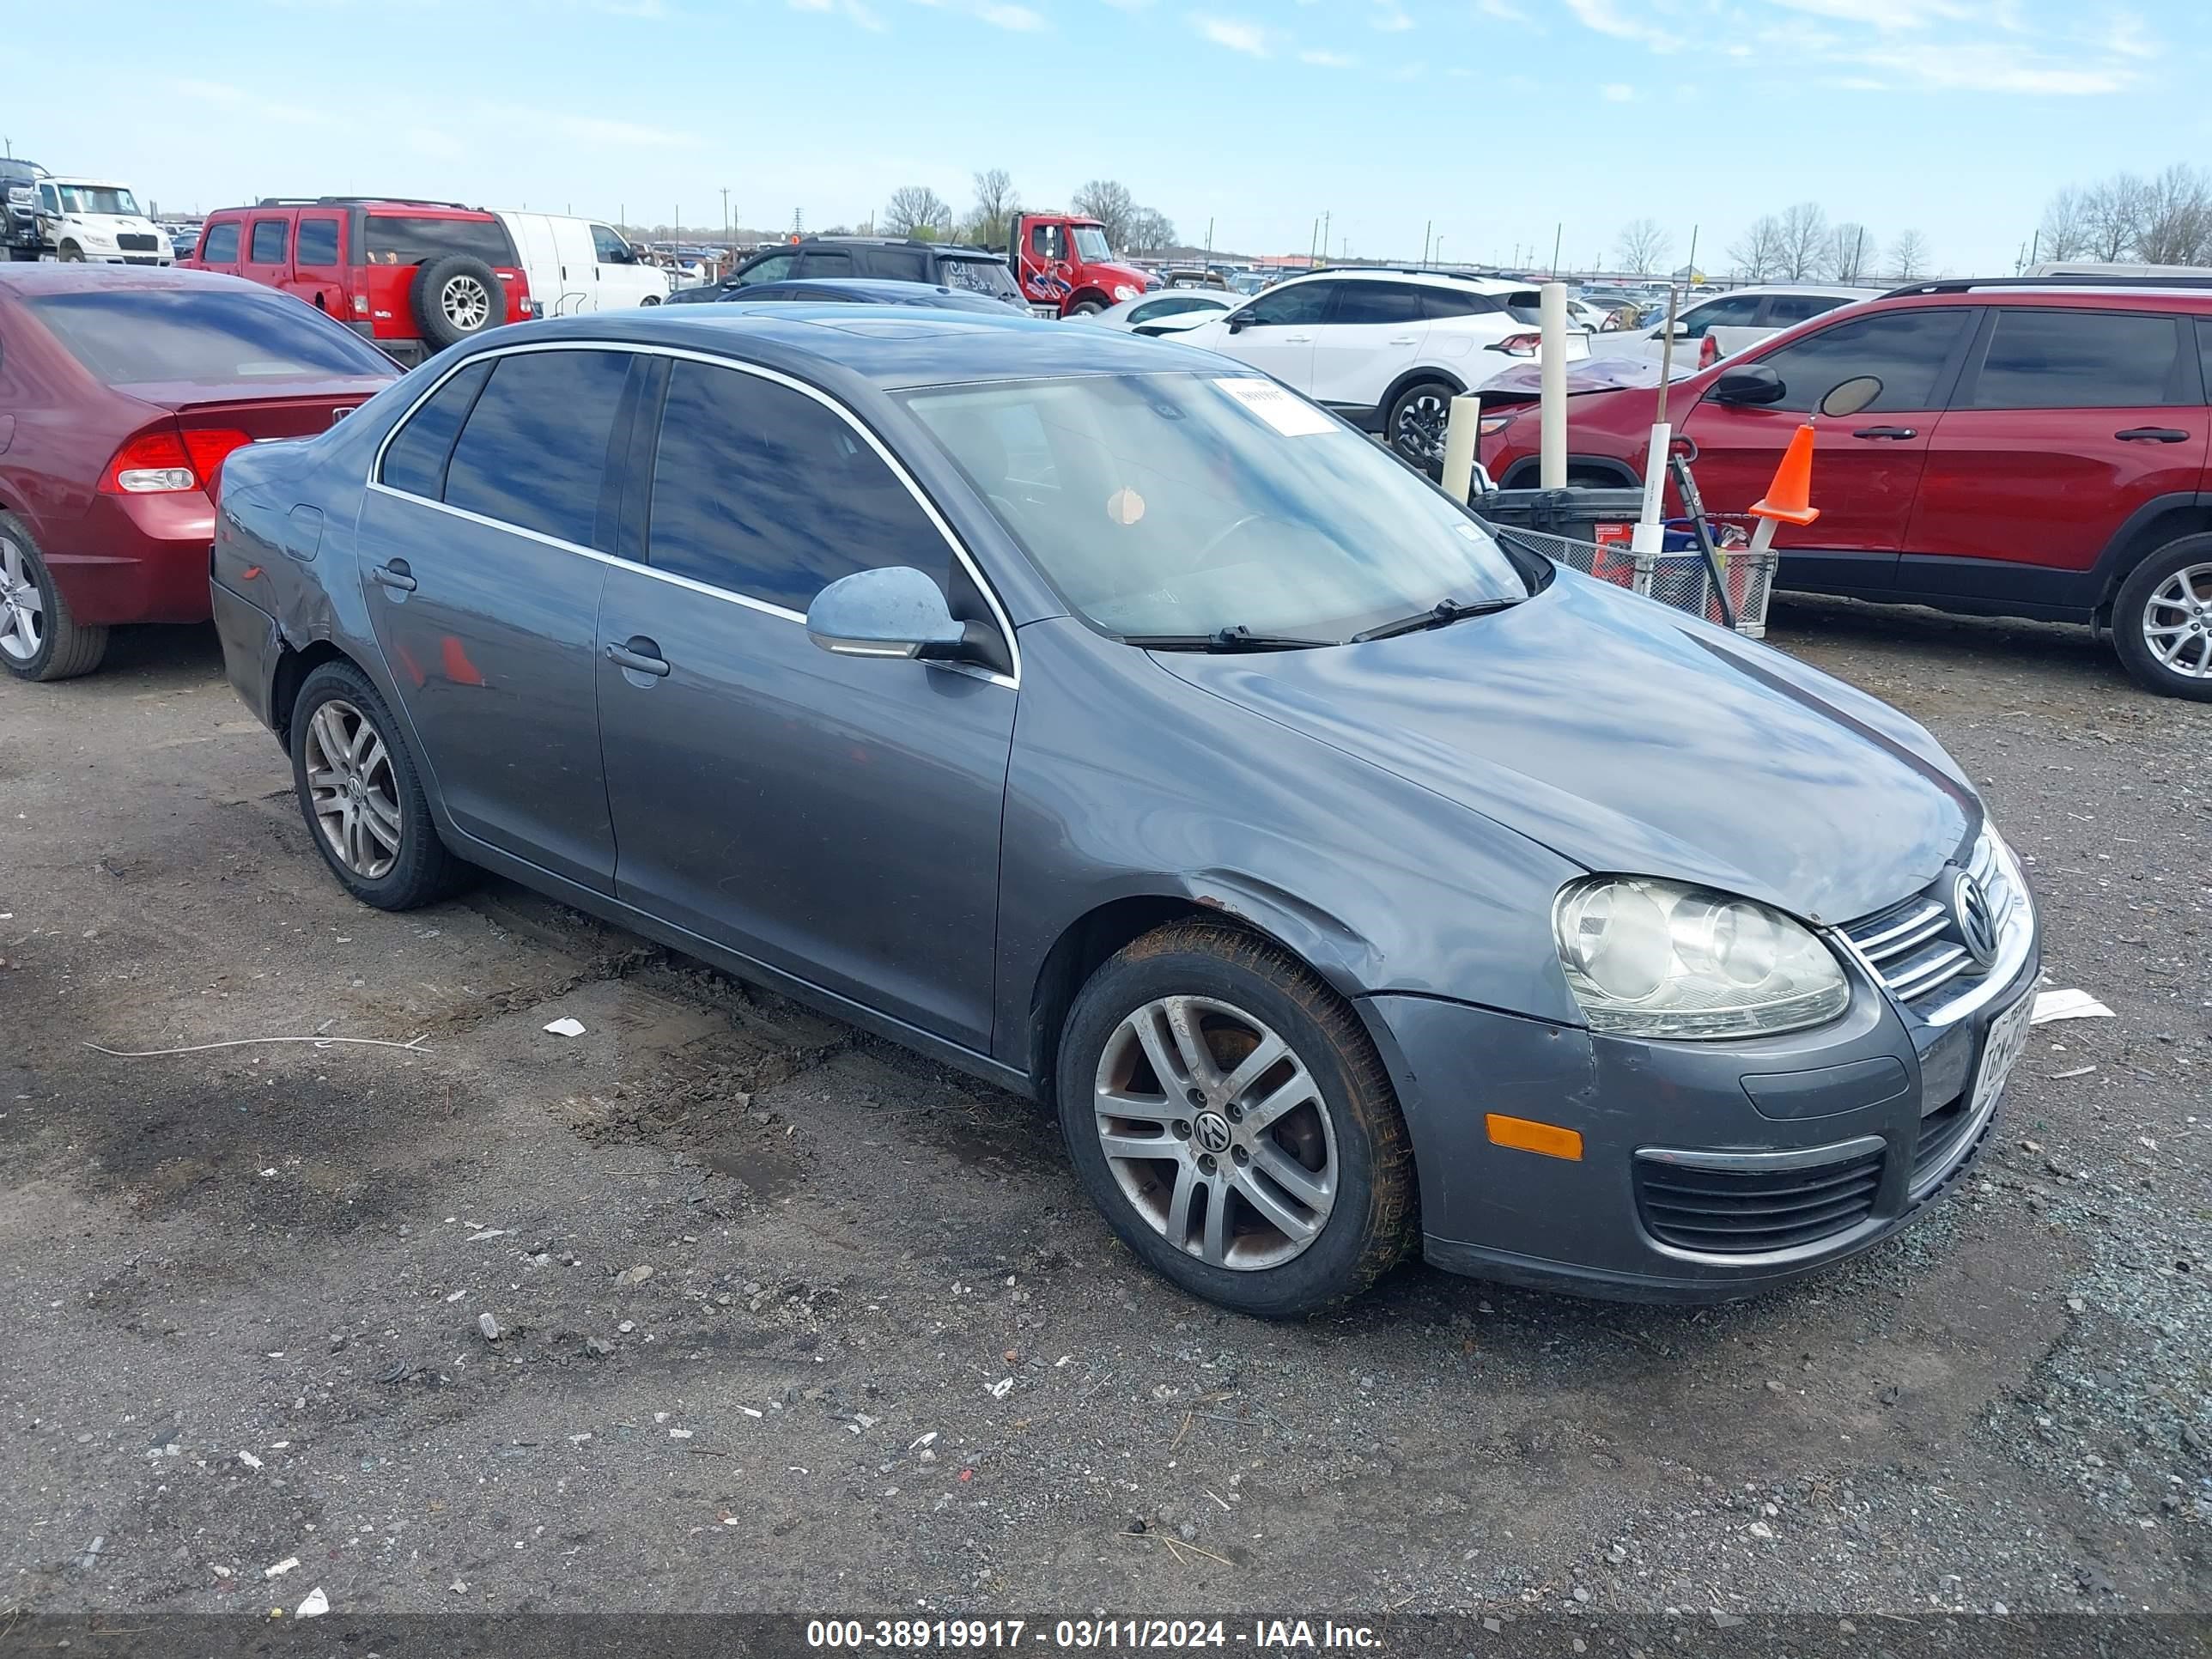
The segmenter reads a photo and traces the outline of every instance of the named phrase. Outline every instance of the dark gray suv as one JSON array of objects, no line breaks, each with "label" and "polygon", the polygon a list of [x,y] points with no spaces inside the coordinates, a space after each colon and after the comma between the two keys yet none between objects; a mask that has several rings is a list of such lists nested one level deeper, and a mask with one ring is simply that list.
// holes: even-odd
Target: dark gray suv
[{"label": "dark gray suv", "polygon": [[796,305],[610,313],[501,331],[441,356],[313,441],[237,451],[222,473],[212,596],[233,684],[289,747],[307,834],[340,882],[371,905],[422,905],[484,866],[1051,1105],[1084,1185],[1137,1255],[1193,1291],[1256,1314],[1301,1314],[1363,1288],[1413,1245],[1443,1267],[1543,1285],[1638,1297],[1734,1297],[1790,1279],[1883,1238],[1952,1182],[1985,1137],[2025,1035],[2038,965],[2037,921],[2021,870],[1956,765],[1909,719],[1785,656],[1517,551],[1349,426],[1236,364],[1171,343],[1021,319]]}]

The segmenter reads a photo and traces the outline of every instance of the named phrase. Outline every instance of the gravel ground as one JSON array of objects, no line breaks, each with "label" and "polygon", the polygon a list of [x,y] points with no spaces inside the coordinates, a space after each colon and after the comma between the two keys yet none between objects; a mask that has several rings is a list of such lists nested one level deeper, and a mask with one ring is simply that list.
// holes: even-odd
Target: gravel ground
[{"label": "gravel ground", "polygon": [[[2204,1139],[2212,1064],[2212,709],[2143,696],[2081,632],[1806,604],[1778,611],[1774,639],[1923,718],[1970,769],[2033,871],[2053,982],[2093,991],[2118,1017],[2041,1026],[1978,1174],[1907,1236],[1797,1289],[1723,1310],[1650,1310],[1518,1293],[1408,1266],[1352,1310],[1303,1327],[1254,1324],[1188,1299],[1134,1266],[1073,1188],[1049,1124],[1030,1107],[498,883],[432,911],[387,917],[346,901],[307,845],[280,755],[228,692],[205,629],[123,635],[103,676],[54,688],[0,683],[0,1608],[288,1611],[318,1588],[341,1611],[1366,1608],[1726,1613],[2203,1608],[2212,1505],[2212,1340]],[[99,1054],[314,1032],[418,1047],[271,1045],[139,1060]]]}]

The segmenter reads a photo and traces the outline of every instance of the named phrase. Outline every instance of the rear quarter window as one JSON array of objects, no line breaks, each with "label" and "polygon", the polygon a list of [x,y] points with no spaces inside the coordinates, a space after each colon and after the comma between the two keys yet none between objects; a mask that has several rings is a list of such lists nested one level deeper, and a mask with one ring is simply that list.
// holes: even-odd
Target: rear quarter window
[{"label": "rear quarter window", "polygon": [[88,371],[109,386],[147,384],[247,385],[284,380],[396,377],[394,364],[345,327],[293,297],[269,291],[218,287],[208,289],[102,289],[41,295],[27,301],[33,314]]},{"label": "rear quarter window", "polygon": [[513,267],[516,263],[514,247],[504,227],[495,219],[455,218],[371,214],[366,220],[363,260],[371,264],[415,265],[456,254],[471,256],[495,267]]}]

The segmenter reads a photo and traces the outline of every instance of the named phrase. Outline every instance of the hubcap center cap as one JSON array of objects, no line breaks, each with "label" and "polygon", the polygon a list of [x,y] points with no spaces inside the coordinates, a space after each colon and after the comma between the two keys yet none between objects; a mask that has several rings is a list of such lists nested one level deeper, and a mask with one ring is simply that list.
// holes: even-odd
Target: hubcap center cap
[{"label": "hubcap center cap", "polygon": [[1198,1146],[1206,1152],[1218,1156],[1226,1152],[1234,1141],[1234,1130],[1226,1117],[1217,1112],[1208,1110],[1199,1114],[1194,1123],[1193,1137]]}]

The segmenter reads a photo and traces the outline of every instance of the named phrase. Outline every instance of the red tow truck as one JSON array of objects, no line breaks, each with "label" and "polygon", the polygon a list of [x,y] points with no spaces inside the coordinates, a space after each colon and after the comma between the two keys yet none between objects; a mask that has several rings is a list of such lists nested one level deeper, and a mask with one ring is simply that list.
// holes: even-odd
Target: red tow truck
[{"label": "red tow truck", "polygon": [[1103,222],[1085,216],[1047,212],[1020,214],[1014,222],[1009,255],[1024,297],[1033,304],[1058,306],[1062,317],[1096,313],[1160,285],[1133,267],[1119,260],[1109,245]]}]

